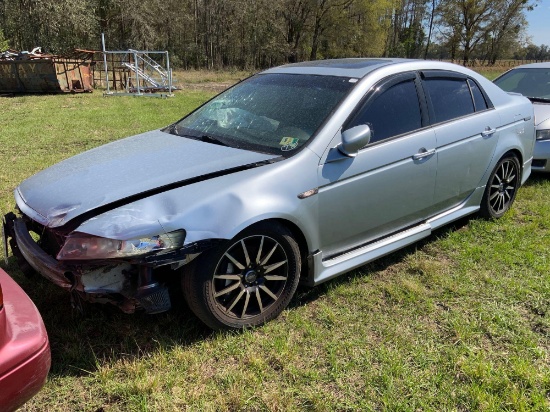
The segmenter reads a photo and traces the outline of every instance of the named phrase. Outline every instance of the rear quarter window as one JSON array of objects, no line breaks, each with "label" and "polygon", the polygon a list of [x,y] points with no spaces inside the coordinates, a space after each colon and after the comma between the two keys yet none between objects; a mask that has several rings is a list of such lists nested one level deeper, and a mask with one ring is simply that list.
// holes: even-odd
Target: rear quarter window
[{"label": "rear quarter window", "polygon": [[488,104],[479,87],[473,80],[469,79],[468,83],[470,87],[474,101],[475,109],[477,111],[482,111],[488,109]]}]

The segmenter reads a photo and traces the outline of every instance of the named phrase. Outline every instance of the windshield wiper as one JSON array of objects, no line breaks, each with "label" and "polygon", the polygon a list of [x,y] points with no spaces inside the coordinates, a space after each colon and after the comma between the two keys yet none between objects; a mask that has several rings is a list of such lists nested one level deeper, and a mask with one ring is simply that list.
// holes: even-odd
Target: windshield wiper
[{"label": "windshield wiper", "polygon": [[224,146],[229,146],[228,144],[216,137],[211,135],[206,135],[204,134],[200,136],[200,140],[204,142],[216,144]]},{"label": "windshield wiper", "polygon": [[174,123],[166,128],[165,130],[169,133],[174,135],[178,135],[177,130],[177,123]]},{"label": "windshield wiper", "polygon": [[176,123],[169,126],[164,130],[167,132],[179,136],[214,144],[231,147],[231,146],[224,141],[213,135],[202,134],[186,133],[185,131],[181,131],[182,133],[178,129],[178,124]]},{"label": "windshield wiper", "polygon": [[533,102],[539,102],[546,103],[550,103],[550,98],[536,97],[528,97],[529,100]]},{"label": "windshield wiper", "polygon": [[229,146],[228,144],[218,138],[214,136],[205,134],[197,135],[189,133],[179,133],[178,126],[177,122],[169,126],[165,129],[168,133],[183,137],[187,137],[192,139],[199,140],[204,142],[216,144],[225,146]]}]

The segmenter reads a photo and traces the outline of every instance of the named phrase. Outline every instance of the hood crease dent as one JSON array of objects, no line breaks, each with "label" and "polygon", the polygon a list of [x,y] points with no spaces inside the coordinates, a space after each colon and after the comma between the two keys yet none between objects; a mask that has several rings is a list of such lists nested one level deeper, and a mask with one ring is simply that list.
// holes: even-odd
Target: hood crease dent
[{"label": "hood crease dent", "polygon": [[44,170],[25,180],[14,192],[20,210],[41,224],[56,229],[60,232],[68,232],[75,229],[84,221],[94,216],[135,201],[183,186],[256,167],[278,158],[277,156],[238,149],[199,141],[156,130],[113,142],[67,159]]}]

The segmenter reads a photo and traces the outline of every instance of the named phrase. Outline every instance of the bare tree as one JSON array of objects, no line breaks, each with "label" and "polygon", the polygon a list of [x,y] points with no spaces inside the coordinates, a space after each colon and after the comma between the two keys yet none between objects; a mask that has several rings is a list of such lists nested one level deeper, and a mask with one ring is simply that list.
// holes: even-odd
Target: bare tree
[{"label": "bare tree", "polygon": [[[517,26],[522,19],[524,11],[533,5],[527,0],[449,0],[440,3],[439,12],[439,22],[443,29],[444,36],[450,43],[458,40],[461,47],[463,64],[467,65],[478,46],[489,41],[494,41],[498,44],[502,45],[510,30]],[[497,46],[494,50],[499,50]]]}]

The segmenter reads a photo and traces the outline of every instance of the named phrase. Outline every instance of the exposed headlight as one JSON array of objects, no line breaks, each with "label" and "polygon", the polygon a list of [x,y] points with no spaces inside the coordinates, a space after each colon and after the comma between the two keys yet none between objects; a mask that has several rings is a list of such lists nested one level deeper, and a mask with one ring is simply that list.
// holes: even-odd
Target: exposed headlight
[{"label": "exposed headlight", "polygon": [[92,260],[97,259],[128,258],[146,254],[150,252],[167,250],[182,247],[185,239],[186,234],[185,230],[179,230],[162,235],[126,240],[119,240],[100,237],[77,232],[72,234],[66,239],[65,243],[57,256],[57,260]]},{"label": "exposed headlight", "polygon": [[545,129],[547,130],[537,130],[536,133],[536,139],[539,140],[550,140],[550,129]]}]

